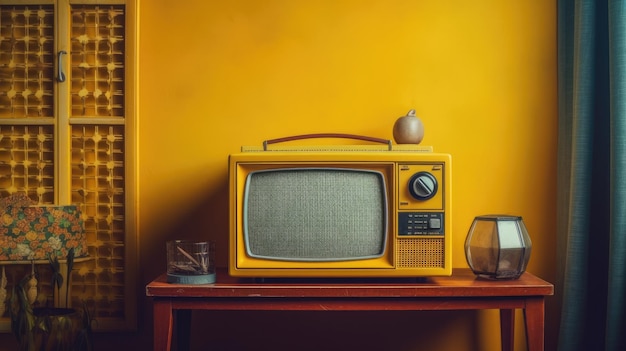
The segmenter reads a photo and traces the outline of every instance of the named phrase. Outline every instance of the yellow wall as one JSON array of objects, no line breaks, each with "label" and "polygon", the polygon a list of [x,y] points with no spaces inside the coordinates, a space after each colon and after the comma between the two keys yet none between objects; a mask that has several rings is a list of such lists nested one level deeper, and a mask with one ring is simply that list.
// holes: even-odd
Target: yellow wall
[{"label": "yellow wall", "polygon": [[[555,249],[556,65],[556,1],[435,0],[240,0],[218,1],[194,0],[145,0],[140,3],[139,118],[140,327],[138,339],[149,340],[152,326],[150,302],[143,297],[143,286],[165,269],[164,241],[175,238],[210,239],[217,242],[219,264],[227,265],[227,156],[243,145],[260,145],[263,140],[304,133],[337,132],[392,138],[392,126],[396,118],[414,108],[426,126],[423,144],[453,155],[453,266],[467,267],[462,245],[473,216],[489,213],[508,213],[522,215],[534,242],[529,271],[553,281]],[[288,315],[297,322],[281,323],[279,314],[217,314],[221,321],[200,315],[219,335],[194,335],[194,349],[203,350],[207,340],[225,346],[239,335],[238,346],[246,347],[245,334],[267,345],[289,349],[298,329],[315,340],[319,324],[347,326],[346,349],[443,350],[498,350],[497,314],[490,312],[466,312],[377,314],[370,324],[362,314]],[[548,307],[548,345],[552,343],[555,319]],[[227,329],[241,322],[257,331],[229,333]],[[268,334],[275,323],[288,332],[280,336]],[[518,322],[517,337],[523,339],[522,320]]]}]

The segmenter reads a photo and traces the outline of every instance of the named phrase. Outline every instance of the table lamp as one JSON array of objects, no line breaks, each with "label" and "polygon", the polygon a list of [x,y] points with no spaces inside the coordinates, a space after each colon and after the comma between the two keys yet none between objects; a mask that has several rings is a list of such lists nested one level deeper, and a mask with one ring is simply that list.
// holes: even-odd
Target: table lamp
[{"label": "table lamp", "polygon": [[465,243],[465,251],[468,264],[474,273],[480,277],[492,279],[518,279],[525,270],[530,258],[531,248],[531,241],[521,216],[499,215],[484,215],[475,217],[469,231]]}]

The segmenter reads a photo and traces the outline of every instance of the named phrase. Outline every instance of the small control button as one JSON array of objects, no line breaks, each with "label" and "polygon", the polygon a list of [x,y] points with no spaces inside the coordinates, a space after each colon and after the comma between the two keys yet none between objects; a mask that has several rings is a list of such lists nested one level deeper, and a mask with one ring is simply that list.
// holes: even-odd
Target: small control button
[{"label": "small control button", "polygon": [[431,218],[429,221],[429,228],[434,229],[441,229],[441,220],[438,218]]}]

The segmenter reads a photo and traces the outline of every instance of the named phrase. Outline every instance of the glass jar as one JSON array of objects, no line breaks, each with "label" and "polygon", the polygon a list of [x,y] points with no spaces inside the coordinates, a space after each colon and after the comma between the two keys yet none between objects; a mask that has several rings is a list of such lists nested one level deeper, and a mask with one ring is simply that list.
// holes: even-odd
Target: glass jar
[{"label": "glass jar", "polygon": [[175,240],[166,242],[167,256],[167,281],[171,283],[190,284],[200,284],[215,283],[214,242],[203,241],[199,242],[183,240]]},{"label": "glass jar", "polygon": [[474,273],[480,277],[492,279],[518,279],[526,269],[530,256],[532,243],[521,216],[501,215],[484,215],[475,217],[469,231],[465,243],[465,250],[467,262]]}]

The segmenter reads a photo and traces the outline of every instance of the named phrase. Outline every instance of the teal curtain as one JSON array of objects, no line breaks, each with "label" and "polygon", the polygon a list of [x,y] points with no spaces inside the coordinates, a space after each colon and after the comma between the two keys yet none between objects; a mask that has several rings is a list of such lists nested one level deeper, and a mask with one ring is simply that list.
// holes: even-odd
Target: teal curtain
[{"label": "teal curtain", "polygon": [[626,1],[588,0],[558,0],[558,96],[559,100],[557,178],[557,274],[556,289],[562,300],[558,344],[559,350],[626,350],[626,78]]}]

